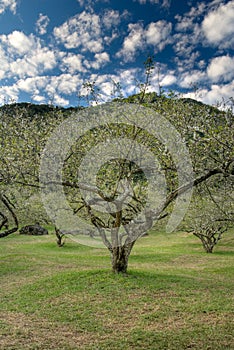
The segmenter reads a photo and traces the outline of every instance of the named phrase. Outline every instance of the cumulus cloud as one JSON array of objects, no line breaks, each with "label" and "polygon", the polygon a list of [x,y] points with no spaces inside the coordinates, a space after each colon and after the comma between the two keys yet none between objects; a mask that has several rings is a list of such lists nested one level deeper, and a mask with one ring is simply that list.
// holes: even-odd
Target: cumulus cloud
[{"label": "cumulus cloud", "polygon": [[192,7],[190,11],[183,16],[179,15],[175,16],[177,23],[175,26],[175,33],[173,36],[174,45],[174,49],[177,55],[183,57],[190,57],[192,53],[197,46],[198,43],[202,41],[202,35],[201,30],[200,23],[198,23],[199,15],[203,14],[205,7],[204,2],[194,7]]},{"label": "cumulus cloud", "polygon": [[65,97],[78,92],[82,83],[82,79],[78,75],[74,75],[67,73],[69,74],[62,74],[58,76],[42,76],[30,77],[25,79],[21,79],[15,84],[15,88],[17,92],[22,91],[28,93],[32,96],[33,100],[37,102],[47,101],[51,101],[53,104],[66,106],[69,104],[69,100]]},{"label": "cumulus cloud", "polygon": [[162,77],[162,79],[160,83],[162,87],[165,86],[170,86],[176,83],[177,81],[177,77],[173,74],[166,74],[166,75]]},{"label": "cumulus cloud", "polygon": [[[55,37],[57,41],[63,44],[67,49],[80,48],[82,52],[88,51],[94,53],[98,53],[103,51],[105,43],[107,43],[109,38],[116,37],[116,27],[120,22],[121,18],[127,14],[125,12],[121,15],[118,11],[114,10],[106,10],[103,15],[98,15],[92,12],[84,11],[76,15],[65,22],[59,27],[55,27],[53,32]],[[109,30],[111,33],[108,34]],[[113,28],[115,29],[113,33]]]},{"label": "cumulus cloud", "polygon": [[83,12],[71,18],[59,27],[54,27],[54,35],[57,40],[63,43],[66,48],[69,49],[81,47],[83,51],[100,52],[103,48],[103,44],[101,30],[101,25],[99,16],[95,14],[84,11]]},{"label": "cumulus cloud", "polygon": [[[203,46],[207,46],[207,44],[211,44],[211,41],[208,41],[207,36],[211,36],[218,37],[219,33],[223,31],[224,39],[226,35],[225,30],[223,30],[223,20],[224,22],[224,28],[229,23],[225,23],[227,19],[225,13],[221,13],[221,9],[225,8],[225,5],[223,5],[222,0],[214,0],[209,2],[199,2],[192,6],[188,12],[181,15],[176,15],[175,34],[173,35],[174,45],[174,49],[177,55],[183,57],[189,57],[197,48],[199,44]],[[232,28],[232,22],[229,27]],[[221,18],[218,18],[220,14],[221,14]],[[223,15],[225,17],[221,19]],[[234,2],[234,1],[233,0],[229,2]]]},{"label": "cumulus cloud", "polygon": [[3,79],[3,76],[9,78],[13,77],[17,77],[23,78],[28,76],[32,77],[45,72],[52,69],[56,66],[57,62],[56,53],[47,47],[43,47],[39,39],[32,34],[27,36],[22,32],[18,31],[14,31],[7,35],[1,35],[0,38],[1,47],[0,52],[0,60],[1,66],[0,71],[0,75]]},{"label": "cumulus cloud", "polygon": [[13,32],[7,35],[2,35],[0,36],[0,40],[5,47],[7,47],[8,52],[14,54],[23,55],[35,49],[38,45],[37,41],[33,35],[27,36],[22,32],[20,31],[13,31]]},{"label": "cumulus cloud", "polygon": [[48,70],[49,70],[53,69],[56,65],[56,60],[55,53],[46,48],[40,48],[34,51],[33,51],[31,55],[28,55],[22,58],[19,58],[12,62],[11,62],[9,66],[11,74],[15,76],[16,75],[22,78],[22,77],[29,76],[36,76]]},{"label": "cumulus cloud", "polygon": [[147,2],[153,4],[158,4],[163,7],[167,7],[166,8],[170,7],[171,1],[172,0],[162,0],[164,1],[158,0],[133,0],[139,2],[141,4],[146,4]]},{"label": "cumulus cloud", "polygon": [[199,20],[200,16],[204,14],[206,10],[207,6],[207,4],[203,2],[196,4],[196,6],[192,6],[188,12],[182,15],[176,15],[175,18],[177,21],[175,28],[178,31],[187,32],[185,31],[192,30],[193,32],[194,23],[195,23]]},{"label": "cumulus cloud", "polygon": [[102,16],[102,22],[105,28],[110,29],[119,25],[122,19],[127,18],[129,15],[128,11],[126,9],[122,14],[118,11],[113,9],[109,9],[105,10]]},{"label": "cumulus cloud", "polygon": [[123,94],[126,96],[133,94],[138,92],[138,88],[136,86],[136,82],[138,78],[138,77],[142,75],[142,69],[136,68],[132,68],[128,69],[122,69],[117,71],[116,75],[113,79],[114,81],[119,82],[123,90]]},{"label": "cumulus cloud", "polygon": [[33,102],[34,100],[35,102],[40,104],[41,103],[45,103],[46,101],[45,96],[37,95],[33,95],[32,98]]},{"label": "cumulus cloud", "polygon": [[214,57],[216,58],[212,59],[207,69],[207,73],[212,82],[229,81],[234,78],[234,57],[231,57],[227,55],[226,56]]},{"label": "cumulus cloud", "polygon": [[77,1],[80,5],[82,7],[91,8],[93,7],[95,3],[100,2],[109,2],[109,0],[77,0]]},{"label": "cumulus cloud", "polygon": [[91,61],[85,60],[84,63],[88,69],[92,68],[97,69],[99,69],[109,62],[110,60],[109,54],[106,52],[101,52],[103,53],[98,53],[94,55],[94,61]]},{"label": "cumulus cloud", "polygon": [[202,23],[202,29],[207,40],[210,44],[224,48],[229,48],[233,47],[234,43],[234,28],[233,24],[234,20],[234,1],[232,0],[226,4],[222,4],[216,9],[207,14]]},{"label": "cumulus cloud", "polygon": [[0,79],[3,79],[6,75],[6,73],[9,69],[9,61],[7,56],[5,52],[1,46],[0,48]]},{"label": "cumulus cloud", "polygon": [[130,94],[136,93],[136,79],[138,75],[140,72],[140,70],[135,68],[130,68],[132,69],[122,69],[117,71],[116,74],[92,74],[90,77],[90,81],[94,81],[96,82],[96,86],[99,88],[100,92],[100,97],[102,102],[110,100],[110,96],[114,96],[115,87],[115,83],[119,83],[121,89],[124,96],[128,96]]},{"label": "cumulus cloud", "polygon": [[156,22],[151,22],[145,29],[141,22],[130,24],[128,26],[129,33],[127,37],[125,37],[121,50],[117,53],[117,57],[122,58],[127,62],[133,61],[135,57],[137,52],[144,49],[148,45],[152,45],[155,52],[160,51],[164,48],[169,41],[169,39],[172,27],[171,23],[169,23],[163,20]]},{"label": "cumulus cloud", "polygon": [[0,104],[11,103],[18,102],[19,94],[19,90],[17,86],[15,85],[11,85],[13,86],[2,86],[1,89],[0,100]]},{"label": "cumulus cloud", "polygon": [[49,24],[50,20],[48,16],[46,15],[44,15],[41,13],[40,12],[39,17],[36,23],[36,30],[39,35],[45,35],[47,32],[47,27]]},{"label": "cumulus cloud", "polygon": [[69,53],[63,58],[62,63],[62,69],[69,72],[69,73],[73,74],[77,72],[86,72],[86,70],[83,66],[83,61],[84,57],[80,54],[75,54]]},{"label": "cumulus cloud", "polygon": [[59,76],[52,76],[49,84],[46,88],[46,91],[50,94],[57,94],[62,95],[60,94],[70,95],[73,93],[79,92],[78,91],[82,83],[82,80],[79,75],[66,74],[62,74]]},{"label": "cumulus cloud", "polygon": [[144,29],[142,23],[136,23],[132,24],[128,24],[129,34],[124,40],[122,49],[117,53],[117,57],[123,58],[125,62],[129,61],[133,61],[138,50],[143,49],[145,43],[144,40]]},{"label": "cumulus cloud", "polygon": [[47,87],[50,81],[50,77],[42,76],[38,76],[36,77],[32,77],[24,79],[21,79],[17,81],[16,85],[19,90],[29,93],[31,93],[34,95],[39,95],[40,91],[45,89],[46,85]]},{"label": "cumulus cloud", "polygon": [[171,23],[167,23],[166,21],[162,20],[159,21],[150,23],[146,29],[145,32],[146,43],[157,47],[157,49],[161,51],[165,46],[166,44],[171,31],[172,27]]},{"label": "cumulus cloud", "polygon": [[4,13],[4,12],[8,9],[15,14],[16,12],[17,2],[19,1],[15,0],[0,0],[0,14]]},{"label": "cumulus cloud", "polygon": [[198,83],[200,85],[206,78],[207,77],[205,72],[197,70],[195,70],[188,72],[184,73],[181,75],[179,85],[184,88],[191,88]]},{"label": "cumulus cloud", "polygon": [[195,93],[190,93],[184,94],[184,97],[194,98],[194,99],[202,101],[204,103],[211,105],[216,105],[222,102],[222,100],[229,100],[230,97],[234,96],[234,81],[230,82],[231,83],[220,85],[214,84],[210,87],[199,90],[199,96]]}]

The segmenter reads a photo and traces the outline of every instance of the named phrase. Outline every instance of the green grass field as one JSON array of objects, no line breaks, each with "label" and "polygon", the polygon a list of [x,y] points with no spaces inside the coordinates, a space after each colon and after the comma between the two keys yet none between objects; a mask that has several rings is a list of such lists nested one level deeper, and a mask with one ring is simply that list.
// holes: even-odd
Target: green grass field
[{"label": "green grass field", "polygon": [[164,234],[154,232],[138,241],[130,257],[128,277],[112,274],[108,251],[104,249],[96,249],[80,245],[68,239],[63,249],[56,246],[54,234],[42,237],[13,235],[0,240],[0,254],[1,260],[0,269],[1,289],[0,312],[0,349],[21,350],[100,349],[179,350],[190,349],[205,350],[234,349],[234,241],[233,230],[228,232],[216,247],[213,254],[205,253],[200,242],[189,233]]}]

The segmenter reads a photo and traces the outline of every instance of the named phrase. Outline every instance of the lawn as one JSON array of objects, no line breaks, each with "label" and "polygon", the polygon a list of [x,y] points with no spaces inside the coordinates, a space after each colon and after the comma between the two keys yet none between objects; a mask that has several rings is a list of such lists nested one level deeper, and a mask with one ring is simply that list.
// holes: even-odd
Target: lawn
[{"label": "lawn", "polygon": [[129,275],[125,276],[112,274],[108,252],[104,249],[97,249],[80,245],[68,239],[64,248],[57,248],[53,234],[43,237],[12,235],[0,240],[0,267],[1,289],[0,312],[0,350],[21,350],[73,350],[77,349],[98,350],[117,349],[175,350],[194,349],[205,350],[234,349],[234,238],[234,230],[228,232],[215,248],[213,254],[205,253],[200,242],[192,234],[183,233],[165,234],[152,231],[150,235],[139,240],[133,250],[129,263]]}]

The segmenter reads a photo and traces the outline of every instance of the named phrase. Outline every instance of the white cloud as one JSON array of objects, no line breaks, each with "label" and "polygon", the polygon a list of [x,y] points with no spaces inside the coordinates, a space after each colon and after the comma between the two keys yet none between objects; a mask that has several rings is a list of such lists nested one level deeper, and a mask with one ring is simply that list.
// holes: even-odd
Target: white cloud
[{"label": "white cloud", "polygon": [[187,72],[182,74],[181,76],[179,85],[184,88],[192,88],[193,85],[199,85],[203,83],[203,81],[207,78],[206,73],[198,70],[194,70],[194,71]]},{"label": "white cloud", "polygon": [[199,2],[201,3],[197,3],[196,6],[191,7],[189,11],[182,16],[180,15],[176,15],[175,18],[177,21],[176,27],[175,27],[177,31],[181,31],[184,32],[190,30],[192,30],[193,32],[194,26],[194,22],[196,22],[199,20],[200,16],[204,14],[206,10],[207,4],[203,2]]},{"label": "white cloud", "polygon": [[121,20],[129,15],[126,10],[122,14],[116,10],[110,10],[108,9],[102,12],[104,13],[98,15],[91,11],[84,11],[80,13],[69,19],[60,26],[59,27],[55,27],[53,33],[56,40],[64,45],[67,49],[80,48],[83,53],[89,51],[93,53],[99,53],[104,50],[104,45],[108,44],[114,40],[118,35],[118,26]]},{"label": "white cloud", "polygon": [[0,40],[10,53],[21,55],[23,55],[35,49],[38,45],[36,38],[31,34],[30,36],[26,36],[23,32],[17,31],[13,31],[13,32],[7,35],[2,35],[0,36]]},{"label": "white cloud", "polygon": [[16,85],[12,85],[14,86],[2,86],[1,89],[0,100],[0,104],[4,104],[9,103],[18,102],[19,94],[19,90]]},{"label": "white cloud", "polygon": [[69,105],[69,100],[57,94],[54,94],[56,95],[52,95],[54,96],[52,97],[50,102],[54,105],[63,106],[65,107]]},{"label": "white cloud", "polygon": [[48,16],[47,15],[43,15],[41,12],[39,15],[39,18],[36,23],[36,31],[37,31],[39,35],[43,35],[47,33],[47,27],[49,24],[50,20]]},{"label": "white cloud", "polygon": [[8,72],[9,66],[9,61],[7,56],[5,52],[1,46],[0,49],[0,79],[3,79],[6,75],[7,70]]},{"label": "white cloud", "polygon": [[90,51],[96,53],[102,51],[103,47],[102,32],[100,18],[98,15],[84,11],[71,18],[59,27],[54,27],[54,35],[57,40],[63,43],[66,48],[69,49],[81,47],[82,51]]},{"label": "white cloud", "polygon": [[53,51],[46,47],[42,47],[41,41],[32,34],[27,36],[22,32],[18,31],[14,31],[7,35],[0,35],[0,41],[2,44],[0,51],[0,61],[1,65],[0,70],[0,78],[6,77],[10,78],[19,76],[17,77],[23,78],[28,76],[32,77],[45,72],[54,68],[57,63],[56,52]]},{"label": "white cloud", "polygon": [[[177,55],[183,57],[189,57],[189,60],[193,52],[197,47],[198,43],[202,40],[200,25],[199,24],[192,21],[191,24],[191,28],[189,23],[189,28],[183,29],[180,26],[176,27],[180,29],[179,33],[174,34],[173,38],[174,44],[174,49]],[[187,20],[190,21],[190,19]]]},{"label": "white cloud", "polygon": [[59,76],[42,76],[32,77],[24,79],[20,79],[15,85],[16,92],[22,91],[27,93],[31,95],[34,101],[39,102],[45,101],[46,102],[50,101],[54,104],[61,105],[65,106],[69,104],[68,99],[64,96],[68,95],[77,94],[82,84],[82,79],[78,75],[66,74],[62,74]]},{"label": "white cloud", "polygon": [[127,95],[132,94],[137,92],[136,85],[136,81],[137,77],[141,71],[142,70],[135,68],[131,68],[133,69],[127,69],[119,70],[117,73],[117,75],[114,80],[117,81],[119,81],[121,86],[122,86],[124,94]]},{"label": "white cloud", "polygon": [[137,51],[143,50],[148,44],[154,46],[154,52],[161,51],[169,41],[170,34],[171,30],[171,23],[161,20],[157,22],[151,22],[144,30],[143,24],[140,22],[128,25],[129,32],[128,36],[124,38],[123,46],[119,52],[117,53],[117,57],[123,58],[125,62],[133,61],[136,55]]},{"label": "white cloud", "polygon": [[44,96],[38,95],[33,95],[32,98],[34,102],[35,100],[35,102],[40,104],[41,103],[47,102],[46,101],[46,100]]},{"label": "white cloud", "polygon": [[122,20],[127,18],[129,14],[127,10],[122,13],[116,10],[110,9],[106,9],[98,14],[95,14],[92,10],[79,13],[65,22],[59,27],[55,27],[53,33],[56,40],[64,45],[66,49],[80,48],[82,52],[86,52],[99,53],[103,51],[105,46],[110,44],[115,39],[119,36],[119,25]]},{"label": "white cloud", "polygon": [[217,105],[217,103],[221,103],[223,99],[224,100],[227,101],[230,97],[234,96],[234,81],[231,81],[233,82],[227,84],[221,85],[214,84],[209,88],[207,88],[199,90],[199,96],[195,93],[190,93],[184,94],[184,97],[194,98],[194,99],[202,101],[204,103],[211,105]]},{"label": "white cloud", "polygon": [[109,9],[105,11],[102,17],[102,21],[104,26],[108,29],[110,29],[115,26],[116,28],[120,23],[122,18],[126,18],[128,16],[128,12],[126,9],[121,15],[119,11],[111,9]]},{"label": "white cloud", "polygon": [[35,77],[23,79],[18,80],[18,81],[16,84],[17,88],[21,91],[28,92],[26,93],[30,93],[33,95],[39,94],[41,90],[44,90],[47,85],[48,87],[48,85],[50,81],[50,77],[42,76],[40,77]]},{"label": "white cloud", "polygon": [[109,2],[109,0],[77,0],[77,1],[80,5],[81,7],[85,6],[87,8],[92,8],[95,3],[100,2]]},{"label": "white cloud", "polygon": [[226,56],[222,56],[212,59],[207,69],[207,73],[212,82],[227,81],[229,81],[234,78],[234,57]]},{"label": "white cloud", "polygon": [[74,93],[78,93],[80,87],[82,83],[82,79],[78,75],[66,74],[62,74],[59,76],[55,76],[51,77],[50,83],[48,85],[45,90],[51,95],[52,94],[61,94],[70,95]]},{"label": "white cloud", "polygon": [[172,27],[171,23],[167,23],[166,21],[162,20],[159,21],[150,23],[146,30],[145,31],[146,40],[147,44],[151,44],[152,45],[157,46],[158,49],[161,50],[165,47],[166,43],[171,31]]},{"label": "white cloud", "polygon": [[197,63],[198,68],[201,69],[200,67],[201,61],[196,60],[199,58],[200,54],[198,51],[194,51],[196,52],[189,53],[191,54],[186,56],[189,58],[180,57],[176,57],[175,60],[176,64],[177,62],[177,69],[180,74],[183,74],[185,71],[187,75],[187,72],[195,69]]},{"label": "white cloud", "polygon": [[222,48],[232,48],[234,44],[234,24],[233,26],[234,18],[234,1],[232,0],[226,4],[222,4],[216,9],[207,14],[202,23],[202,29],[209,43]]},{"label": "white cloud", "polygon": [[9,10],[13,12],[14,14],[16,13],[17,1],[18,0],[0,0],[0,14],[4,13],[9,7]]},{"label": "white cloud", "polygon": [[76,72],[85,72],[86,70],[83,66],[82,62],[84,57],[81,55],[80,54],[76,54],[68,53],[66,57],[63,58],[62,63],[62,68],[66,70],[70,73],[73,74]]},{"label": "white cloud", "polygon": [[[88,80],[91,81],[95,81],[95,85],[99,88],[100,101],[103,102],[110,100],[110,96],[114,96],[115,84],[113,83],[119,83],[122,90],[124,97],[137,92],[136,85],[136,78],[139,72],[139,69],[132,68],[134,69],[120,70],[115,74],[91,74]],[[84,89],[81,89],[81,93],[85,94],[88,92]]]},{"label": "white cloud", "polygon": [[139,2],[141,4],[146,4],[148,2],[152,4],[158,4],[163,7],[169,7],[171,2],[171,0],[162,0],[164,1],[158,0],[133,0]]},{"label": "white cloud", "polygon": [[168,74],[164,76],[163,77],[160,83],[160,84],[162,87],[166,86],[170,86],[176,83],[177,81],[177,77],[173,74]]},{"label": "white cloud", "polygon": [[95,69],[99,69],[110,61],[110,58],[108,53],[104,52],[100,53],[98,53],[94,55],[95,61],[91,61],[85,60],[84,63],[88,69],[93,68]]},{"label": "white cloud", "polygon": [[50,77],[46,76],[40,76],[36,77],[23,79],[18,80],[15,84],[16,87],[19,92],[25,92],[29,94],[34,101],[39,103],[46,102],[48,103],[48,99],[45,95],[43,96],[45,89],[48,85],[50,81]]},{"label": "white cloud", "polygon": [[9,73],[12,77],[16,75],[22,78],[29,76],[33,77],[52,69],[56,66],[56,60],[55,53],[46,48],[34,50],[31,55],[27,55],[23,58],[19,58],[15,60],[9,64]]},{"label": "white cloud", "polygon": [[139,49],[143,49],[145,43],[144,42],[144,31],[142,23],[136,23],[134,24],[129,24],[128,27],[129,30],[129,34],[124,40],[122,49],[117,53],[117,57],[123,57],[123,58],[125,62],[132,61],[134,60],[136,53]]},{"label": "white cloud", "polygon": [[[31,77],[24,79],[20,79],[14,86],[14,90],[19,96],[20,90],[29,94],[33,101],[41,103],[49,101],[54,104],[66,106],[69,104],[68,96],[76,95],[78,98],[78,93],[82,91],[82,85],[84,81],[79,75],[69,74],[62,74],[59,76],[43,76]],[[91,74],[87,79],[87,81],[95,81],[97,86],[100,90],[100,94],[101,102],[107,101],[109,100],[114,88],[113,81],[119,82],[125,95],[131,94],[136,92],[136,86],[135,81],[138,71],[137,69],[130,69],[128,70],[122,70],[115,74]],[[7,90],[12,91],[9,86]]]}]

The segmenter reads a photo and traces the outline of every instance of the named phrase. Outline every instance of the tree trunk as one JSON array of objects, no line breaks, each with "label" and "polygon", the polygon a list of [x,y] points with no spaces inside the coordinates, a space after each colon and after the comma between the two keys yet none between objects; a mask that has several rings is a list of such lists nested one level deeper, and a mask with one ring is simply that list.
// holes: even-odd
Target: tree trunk
[{"label": "tree trunk", "polygon": [[1,228],[0,228],[1,230],[4,225],[6,229],[5,231],[0,233],[0,238],[1,238],[5,237],[17,231],[19,226],[18,219],[12,207],[14,207],[13,206],[9,200],[4,194],[3,196],[0,192],[0,200],[4,205],[12,217],[14,221],[15,227],[8,229],[8,219],[5,215],[1,213],[1,215],[3,218],[3,224],[1,224]]},{"label": "tree trunk", "polygon": [[128,245],[124,245],[121,247],[116,247],[112,248],[111,255],[112,253],[112,271],[115,273],[119,273],[126,274],[127,272],[129,255],[130,255],[134,242],[132,242],[132,243]]},{"label": "tree trunk", "polygon": [[57,244],[59,247],[63,247],[65,243],[64,239],[64,235],[56,226],[55,228],[55,232],[57,239]]},{"label": "tree trunk", "polygon": [[203,246],[206,252],[208,253],[212,253],[213,251],[214,245],[206,242],[203,242]]}]

